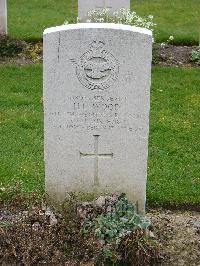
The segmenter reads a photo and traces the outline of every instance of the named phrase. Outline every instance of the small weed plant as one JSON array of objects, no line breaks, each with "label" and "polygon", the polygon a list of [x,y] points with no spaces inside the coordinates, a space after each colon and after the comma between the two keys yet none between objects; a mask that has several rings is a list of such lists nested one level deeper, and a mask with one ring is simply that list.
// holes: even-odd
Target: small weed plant
[{"label": "small weed plant", "polygon": [[[108,264],[117,265],[122,262],[127,263],[132,260],[140,264],[136,265],[145,265],[145,259],[149,264],[149,260],[156,257],[158,244],[155,240],[151,239],[146,232],[150,225],[150,221],[143,216],[138,214],[136,210],[136,206],[128,201],[128,200],[123,194],[119,199],[114,208],[108,213],[99,215],[91,221],[86,221],[84,226],[83,233],[93,235],[101,244],[100,252],[98,253],[97,260]],[[126,254],[131,254],[130,256]]]},{"label": "small weed plant", "polygon": [[7,36],[8,35],[0,35],[0,57],[12,57],[16,56],[23,51],[24,48],[26,44],[25,41],[17,40]]},{"label": "small weed plant", "polygon": [[0,35],[0,57],[4,58],[9,57],[16,57],[21,56],[21,57],[25,56],[26,58],[31,60],[36,63],[41,61],[42,59],[42,44],[41,42],[37,43],[26,42],[24,41],[15,39],[5,35]]},{"label": "small weed plant", "polygon": [[200,44],[197,50],[193,50],[192,53],[192,61],[197,62],[195,63],[200,64]]},{"label": "small weed plant", "polygon": [[126,197],[123,196],[116,204],[115,209],[110,212],[106,214],[102,214],[96,217],[93,221],[88,221],[85,226],[94,229],[94,235],[108,243],[112,242],[114,237],[116,239],[116,243],[120,242],[121,237],[137,229],[141,229],[143,230],[147,229],[150,225],[150,221],[144,217],[136,213],[136,209],[134,205],[128,201]]}]

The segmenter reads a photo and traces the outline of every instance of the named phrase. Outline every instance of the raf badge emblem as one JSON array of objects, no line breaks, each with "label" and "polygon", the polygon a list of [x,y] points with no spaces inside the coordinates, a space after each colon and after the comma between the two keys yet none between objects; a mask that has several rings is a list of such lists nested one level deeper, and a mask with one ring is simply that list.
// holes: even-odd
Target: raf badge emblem
[{"label": "raf badge emblem", "polygon": [[112,54],[105,49],[105,43],[101,41],[93,41],[91,45],[89,50],[80,57],[77,61],[71,59],[71,61],[76,63],[76,74],[81,84],[85,87],[91,90],[104,90],[110,87],[115,80],[117,79],[119,71],[118,61],[116,59]]}]

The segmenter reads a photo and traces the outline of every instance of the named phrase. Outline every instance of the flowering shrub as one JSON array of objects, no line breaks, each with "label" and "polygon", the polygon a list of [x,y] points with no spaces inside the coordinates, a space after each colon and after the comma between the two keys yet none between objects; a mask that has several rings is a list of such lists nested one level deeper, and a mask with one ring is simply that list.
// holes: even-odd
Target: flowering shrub
[{"label": "flowering shrub", "polygon": [[112,16],[109,13],[109,9],[104,9],[100,11],[95,9],[88,12],[88,18],[87,22],[109,23],[124,24],[140,27],[142,27],[153,31],[156,25],[153,21],[153,17],[154,16],[150,15],[144,18],[139,16],[135,11],[130,11],[122,8],[118,11],[114,12]]},{"label": "flowering shrub", "polygon": [[[109,13],[109,9],[104,9],[100,10],[100,11],[95,9],[88,12],[88,18],[86,22],[89,23],[107,23],[124,24],[145,28],[150,30],[153,32],[156,26],[156,25],[153,21],[153,17],[154,16],[150,15],[146,17],[141,17],[137,15],[135,11],[130,11],[122,8],[118,11],[114,12],[112,15]],[[76,23],[74,20],[74,24],[80,22],[79,18],[77,18]],[[63,23],[66,25],[70,22],[66,21]]]}]

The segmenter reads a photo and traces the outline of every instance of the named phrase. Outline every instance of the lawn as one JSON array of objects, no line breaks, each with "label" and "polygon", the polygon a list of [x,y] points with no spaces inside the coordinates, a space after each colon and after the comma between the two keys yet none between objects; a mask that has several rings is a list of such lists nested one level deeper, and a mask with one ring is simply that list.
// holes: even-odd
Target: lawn
[{"label": "lawn", "polygon": [[196,42],[198,44],[200,36],[200,0],[138,0],[131,0],[131,6],[132,10],[136,10],[140,16],[141,15],[152,14],[154,17],[156,25],[157,23],[156,34],[156,38],[155,38],[157,42],[163,42],[167,40],[171,34],[175,37],[174,42],[178,44],[191,44]]},{"label": "lawn", "polygon": [[157,202],[162,204],[173,203],[200,203],[200,147],[199,134],[200,104],[199,83],[200,85],[200,71],[198,68],[194,69],[190,68],[171,68],[155,67],[153,71],[153,75],[151,99],[151,104],[149,156],[148,197],[148,202],[153,203]]},{"label": "lawn", "polygon": [[[198,89],[200,82],[200,76],[199,69],[191,68],[190,69],[180,68],[155,67],[153,70],[153,76],[151,102],[151,121],[149,159],[148,184],[147,199],[150,204],[155,203],[162,205],[169,203],[178,204],[200,204],[200,144],[199,139],[200,97]],[[1,74],[0,79],[0,103],[1,107],[0,116],[0,144],[1,148],[0,161],[0,178],[3,187],[7,185],[14,186],[16,180],[21,180],[25,190],[30,191],[36,190],[42,192],[44,191],[43,135],[43,119],[41,98],[42,94],[42,69],[41,65],[18,67],[20,66],[5,66],[1,65],[0,70]]]},{"label": "lawn", "polygon": [[43,130],[42,109],[42,105],[40,101],[42,93],[42,70],[41,66],[29,66],[25,67],[9,66],[0,66],[1,75],[0,78],[0,107],[0,145],[1,149],[0,160],[0,179],[2,183],[14,184],[17,180],[22,180],[27,190],[31,190],[43,188],[44,176],[43,153]]},{"label": "lawn", "polygon": [[[200,1],[198,0],[141,0],[131,0],[131,8],[136,11],[141,15],[147,15],[151,14],[154,15],[157,26],[157,30],[156,41],[161,42],[166,41],[170,35],[174,35],[176,43],[186,43],[184,44],[198,43],[200,31],[199,27],[200,21]],[[48,27],[62,24],[66,20],[71,21],[77,17],[77,0],[30,0],[32,1],[22,0],[18,1],[14,0],[8,0],[8,18],[9,34],[15,37],[25,39],[41,39],[43,30]]]}]

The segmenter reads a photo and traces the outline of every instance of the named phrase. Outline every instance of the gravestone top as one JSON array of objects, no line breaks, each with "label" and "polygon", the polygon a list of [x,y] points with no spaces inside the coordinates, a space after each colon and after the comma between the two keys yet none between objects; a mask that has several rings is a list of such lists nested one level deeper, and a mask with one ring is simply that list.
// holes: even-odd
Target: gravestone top
[{"label": "gravestone top", "polygon": [[152,31],[145,28],[137,27],[129,25],[122,24],[108,23],[79,23],[75,24],[71,24],[58,26],[45,29],[43,34],[45,35],[51,33],[66,31],[74,30],[79,29],[114,29],[118,30],[131,31],[137,33],[146,34],[152,36]]},{"label": "gravestone top", "polygon": [[119,192],[126,193],[130,200],[137,203],[140,212],[144,212],[145,207],[147,167],[149,120],[151,63],[152,51],[152,33],[148,30],[127,25],[95,23],[65,25],[44,30],[44,125],[45,147],[45,174],[46,192],[53,200],[62,202],[69,192],[94,193],[98,195]]},{"label": "gravestone top", "polygon": [[108,9],[110,14],[115,13],[113,12],[118,11],[123,8],[129,10],[130,8],[130,0],[78,0],[78,16],[81,22],[82,22],[86,21],[88,16],[88,12],[95,9],[96,10],[100,11],[103,9]]}]

